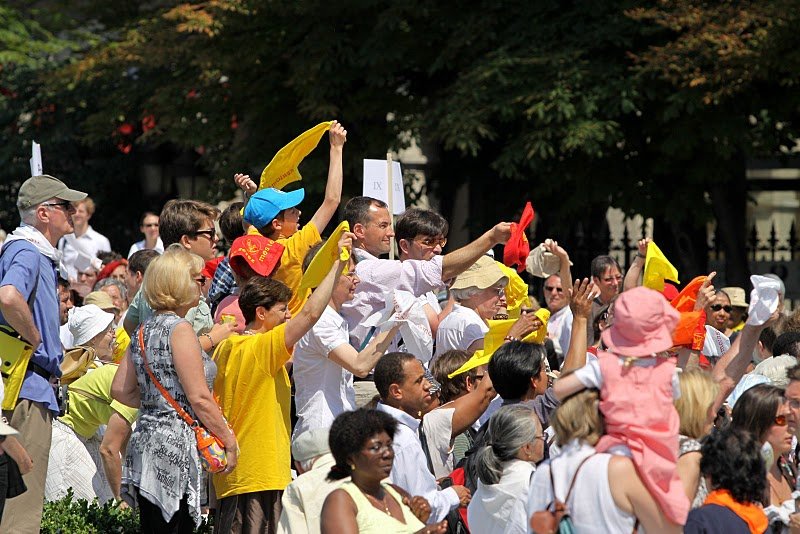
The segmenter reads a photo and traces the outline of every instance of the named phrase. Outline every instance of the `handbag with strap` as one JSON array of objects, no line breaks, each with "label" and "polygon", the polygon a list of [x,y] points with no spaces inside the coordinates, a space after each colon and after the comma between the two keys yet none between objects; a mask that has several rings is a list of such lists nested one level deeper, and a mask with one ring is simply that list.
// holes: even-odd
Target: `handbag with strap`
[{"label": "handbag with strap", "polygon": [[202,467],[206,472],[217,473],[223,470],[227,465],[227,457],[224,445],[214,434],[209,431],[198,421],[192,418],[175,400],[154,375],[148,363],[144,341],[144,325],[139,327],[138,338],[142,359],[147,373],[154,384],[165,399],[195,433],[197,449]]}]

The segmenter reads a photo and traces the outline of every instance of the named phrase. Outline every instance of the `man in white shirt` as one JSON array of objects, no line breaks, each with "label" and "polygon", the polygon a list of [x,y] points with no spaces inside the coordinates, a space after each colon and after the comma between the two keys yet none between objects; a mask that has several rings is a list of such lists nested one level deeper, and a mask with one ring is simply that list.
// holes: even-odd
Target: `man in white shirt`
[{"label": "man in white shirt", "polygon": [[375,369],[375,383],[381,398],[376,408],[395,418],[399,423],[393,440],[394,460],[390,478],[391,482],[406,490],[411,495],[419,495],[428,500],[432,511],[427,524],[434,524],[444,519],[450,510],[460,505],[464,506],[470,502],[471,494],[465,486],[453,486],[440,490],[433,475],[426,466],[425,457],[418,433],[421,413],[426,412],[432,401],[430,393],[431,384],[425,377],[425,371],[421,363],[411,354],[398,352],[385,354],[378,363]]},{"label": "man in white shirt", "polygon": [[444,281],[455,277],[464,271],[495,245],[505,243],[510,236],[510,223],[500,223],[467,246],[442,256],[434,255],[428,261],[408,259],[404,262],[379,259],[382,254],[388,253],[394,232],[387,206],[384,202],[368,197],[353,197],[344,208],[344,218],[349,222],[351,230],[356,237],[353,251],[357,261],[356,274],[361,281],[356,290],[354,299],[342,306],[341,313],[349,323],[351,343],[360,350],[371,329],[361,324],[368,317],[385,307],[385,293],[396,289],[410,292],[419,297],[431,291],[437,291],[444,287]]},{"label": "man in white shirt", "polygon": [[95,211],[95,204],[89,196],[83,200],[75,203],[75,212],[72,218],[74,227],[74,232],[63,237],[59,243],[59,250],[63,253],[62,262],[66,267],[71,281],[77,281],[78,273],[75,263],[80,253],[91,258],[97,257],[98,253],[112,250],[108,238],[96,231],[88,224]]}]

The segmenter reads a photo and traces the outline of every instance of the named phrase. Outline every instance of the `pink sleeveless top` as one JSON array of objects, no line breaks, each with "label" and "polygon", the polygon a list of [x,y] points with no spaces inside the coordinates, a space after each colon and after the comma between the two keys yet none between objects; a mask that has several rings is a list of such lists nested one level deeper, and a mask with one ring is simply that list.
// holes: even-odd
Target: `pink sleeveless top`
[{"label": "pink sleeveless top", "polygon": [[666,516],[676,524],[685,525],[690,505],[676,470],[678,455],[679,416],[673,404],[672,379],[676,366],[674,360],[660,357],[654,366],[623,365],[618,355],[600,351],[598,357],[603,383],[599,407],[605,418],[606,435],[601,438],[596,447],[598,452],[603,452],[616,445],[624,445],[630,448],[639,476]]}]

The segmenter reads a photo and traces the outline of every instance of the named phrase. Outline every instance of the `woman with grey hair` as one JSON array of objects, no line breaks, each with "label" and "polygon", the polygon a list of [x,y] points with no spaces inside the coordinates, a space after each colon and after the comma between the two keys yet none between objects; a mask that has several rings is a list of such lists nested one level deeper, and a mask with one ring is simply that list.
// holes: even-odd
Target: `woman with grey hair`
[{"label": "woman with grey hair", "polygon": [[528,533],[528,522],[526,507],[527,499],[535,464],[543,458],[545,439],[538,419],[531,408],[522,404],[503,406],[491,417],[487,431],[488,443],[476,452],[479,480],[477,489],[468,507],[468,523],[471,531],[492,534]]}]

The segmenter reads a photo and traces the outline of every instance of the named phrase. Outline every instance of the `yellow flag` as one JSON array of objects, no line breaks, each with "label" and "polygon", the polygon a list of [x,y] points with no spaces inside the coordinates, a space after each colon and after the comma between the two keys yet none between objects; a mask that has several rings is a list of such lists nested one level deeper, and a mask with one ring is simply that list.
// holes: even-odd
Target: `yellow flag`
[{"label": "yellow flag", "polygon": [[670,280],[679,283],[678,275],[678,271],[669,261],[655,243],[651,241],[648,245],[645,262],[643,278],[643,286],[660,292],[664,290],[664,280]]},{"label": "yellow flag", "polygon": [[505,293],[507,306],[506,306],[509,318],[518,318],[520,315],[520,309],[524,306],[530,306],[530,301],[528,294],[528,286],[517,273],[515,269],[508,267],[501,262],[496,262],[498,266],[509,281],[505,289]]},{"label": "yellow flag", "polygon": [[327,121],[319,124],[303,133],[281,149],[277,153],[261,174],[259,189],[270,188],[281,189],[289,183],[302,180],[297,166],[318,144],[323,133],[329,129],[333,121]]},{"label": "yellow flag", "polygon": [[[347,262],[350,257],[349,251],[345,249],[340,252],[338,248],[338,242],[344,232],[350,232],[348,221],[342,221],[333,232],[314,257],[304,273],[299,286],[299,291],[309,288],[316,288],[330,271],[337,258],[343,262]],[[348,269],[345,263],[344,269]]]}]

